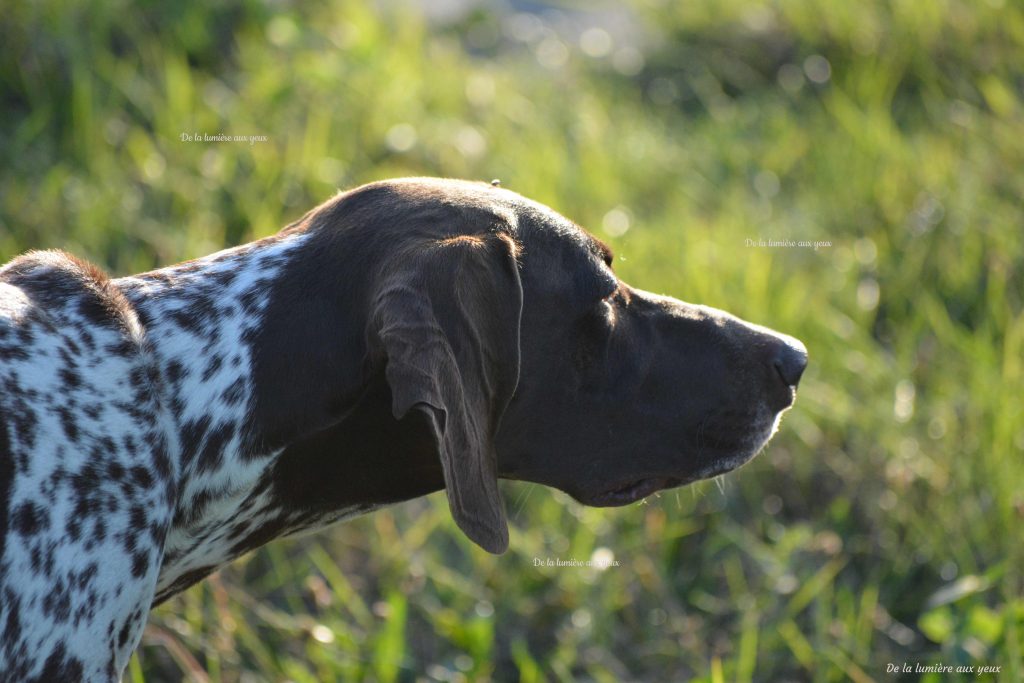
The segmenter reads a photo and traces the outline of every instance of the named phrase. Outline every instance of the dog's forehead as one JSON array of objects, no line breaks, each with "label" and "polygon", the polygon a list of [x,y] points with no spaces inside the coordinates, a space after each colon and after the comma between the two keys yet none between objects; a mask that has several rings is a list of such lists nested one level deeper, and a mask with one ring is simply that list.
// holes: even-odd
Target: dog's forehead
[{"label": "dog's forehead", "polygon": [[532,263],[530,279],[544,281],[543,290],[558,289],[569,283],[573,298],[584,301],[605,295],[617,286],[617,279],[610,269],[613,258],[610,248],[574,222],[547,206],[507,190],[501,190],[517,216],[517,238],[523,249],[523,263]]},{"label": "dog's forehead", "polygon": [[481,187],[485,195],[490,194],[490,200],[506,204],[516,217],[517,238],[526,245],[533,241],[541,241],[548,244],[557,244],[568,250],[596,257],[597,261],[603,261],[610,264],[612,257],[610,248],[576,223],[548,206],[506,189],[490,186]]},{"label": "dog's forehead", "polygon": [[582,248],[603,258],[610,256],[609,248],[575,223],[551,208],[508,189],[483,182],[433,178],[404,178],[387,182],[399,195],[411,201],[437,200],[463,208],[478,209],[490,214],[497,214],[506,220],[515,237],[527,240],[536,237],[543,239],[560,241]]},{"label": "dog's forehead", "polygon": [[382,182],[400,202],[421,207],[443,205],[457,209],[461,213],[478,211],[489,219],[496,216],[500,218],[504,228],[522,249],[521,262],[550,271],[549,275],[554,276],[559,272],[571,272],[574,279],[607,281],[615,278],[602,263],[611,266],[612,254],[608,247],[574,222],[548,206],[510,190],[485,182],[431,178],[406,178]]},{"label": "dog's forehead", "polygon": [[610,266],[614,257],[609,247],[573,221],[547,206],[506,190],[518,217],[518,238],[529,253],[531,243],[542,247],[555,247],[554,252],[574,260],[579,259],[590,262],[596,266],[602,262]]}]

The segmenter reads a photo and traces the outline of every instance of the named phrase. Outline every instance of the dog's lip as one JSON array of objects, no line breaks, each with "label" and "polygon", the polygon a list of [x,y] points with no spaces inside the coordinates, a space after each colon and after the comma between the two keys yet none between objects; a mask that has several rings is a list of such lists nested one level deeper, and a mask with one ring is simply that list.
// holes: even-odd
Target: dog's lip
[{"label": "dog's lip", "polygon": [[658,491],[677,487],[692,482],[693,478],[689,477],[667,476],[649,476],[632,479],[612,486],[590,497],[585,501],[588,505],[596,507],[610,507],[626,505],[642,499]]},{"label": "dog's lip", "polygon": [[577,500],[587,505],[597,507],[615,507],[629,504],[647,497],[656,492],[674,488],[717,476],[735,470],[751,459],[752,455],[742,454],[734,457],[717,459],[706,466],[687,474],[637,476],[603,488],[599,492],[582,496],[577,496]]}]

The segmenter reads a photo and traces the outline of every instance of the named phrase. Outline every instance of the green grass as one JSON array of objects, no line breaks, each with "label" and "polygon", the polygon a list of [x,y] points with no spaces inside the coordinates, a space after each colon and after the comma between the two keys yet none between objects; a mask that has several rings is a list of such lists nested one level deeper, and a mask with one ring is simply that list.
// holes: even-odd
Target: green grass
[{"label": "green grass", "polygon": [[[31,247],[64,247],[121,274],[187,258],[272,232],[342,187],[389,176],[420,174],[490,179],[553,206],[613,244],[622,277],[637,286],[720,307],[804,339],[812,357],[797,403],[764,455],[735,474],[617,510],[586,509],[542,486],[502,484],[513,527],[510,552],[492,558],[459,536],[441,494],[400,505],[304,540],[273,543],[157,609],[127,681],[202,680],[548,680],[845,681],[888,680],[887,663],[1001,665],[1000,681],[1024,680],[1024,315],[1024,70],[1024,10],[1018,2],[840,0],[636,2],[637,19],[657,36],[639,73],[625,75],[570,43],[565,65],[539,66],[531,46],[501,38],[500,18],[478,11],[453,28],[432,28],[413,11],[380,11],[355,2],[126,3],[14,0],[0,20],[0,262]],[[605,547],[621,565],[601,571],[534,566],[534,558],[588,559]],[[182,142],[181,133],[268,136],[256,144]],[[758,239],[831,242],[818,250],[747,247]],[[605,231],[625,214],[630,228],[618,236]]]}]

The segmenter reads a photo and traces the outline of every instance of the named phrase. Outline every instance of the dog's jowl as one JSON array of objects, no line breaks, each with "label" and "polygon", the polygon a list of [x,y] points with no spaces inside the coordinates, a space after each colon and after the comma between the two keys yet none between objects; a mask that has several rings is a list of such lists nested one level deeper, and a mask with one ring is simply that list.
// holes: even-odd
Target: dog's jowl
[{"label": "dog's jowl", "polygon": [[777,428],[780,416],[791,404],[808,356],[799,341],[716,310],[632,288],[615,276],[609,249],[565,217],[496,185],[449,180],[407,179],[371,184],[336,196],[272,237],[164,269],[117,279],[62,251],[30,252],[0,268],[0,681],[117,681],[138,643],[150,607],[195,583],[218,567],[272,539],[323,526],[377,507],[446,489],[454,521],[478,546],[499,554],[509,543],[498,478],[518,479],[557,487],[588,506],[624,505],[655,492],[732,470],[759,453]]}]

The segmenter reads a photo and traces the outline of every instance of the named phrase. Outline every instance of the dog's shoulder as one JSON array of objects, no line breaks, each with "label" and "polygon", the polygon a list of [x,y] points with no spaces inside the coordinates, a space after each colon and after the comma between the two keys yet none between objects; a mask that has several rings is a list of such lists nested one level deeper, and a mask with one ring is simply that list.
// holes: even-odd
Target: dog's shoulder
[{"label": "dog's shoulder", "polygon": [[[6,327],[27,329],[35,325],[54,330],[69,327],[94,330],[107,330],[128,341],[138,341],[142,331],[130,302],[100,268],[84,260],[59,250],[30,251],[14,259],[0,269],[0,317]],[[132,348],[119,349],[122,356],[132,354]],[[119,350],[108,349],[112,354]]]},{"label": "dog's shoulder", "polygon": [[[120,406],[130,421],[141,422],[143,412],[152,413],[155,408],[155,375],[149,370],[151,365],[144,330],[129,300],[102,270],[83,260],[60,251],[35,251],[19,256],[0,269],[0,392],[9,423],[17,413],[27,418],[14,426],[22,446],[32,444],[30,425],[47,422],[44,416],[59,417],[60,428],[55,431],[74,443],[83,430],[77,427],[83,420],[95,422],[97,435],[108,429],[112,416],[100,417],[106,406]],[[34,412],[36,419],[27,419]]]},{"label": "dog's shoulder", "polygon": [[150,388],[153,379],[142,376],[148,363],[144,330],[130,302],[102,270],[83,260],[60,251],[33,251],[16,258],[0,269],[0,377],[8,397],[39,401],[56,401],[89,395],[94,401],[102,396],[107,402],[119,400],[139,405],[141,397],[130,391],[131,386]]}]

